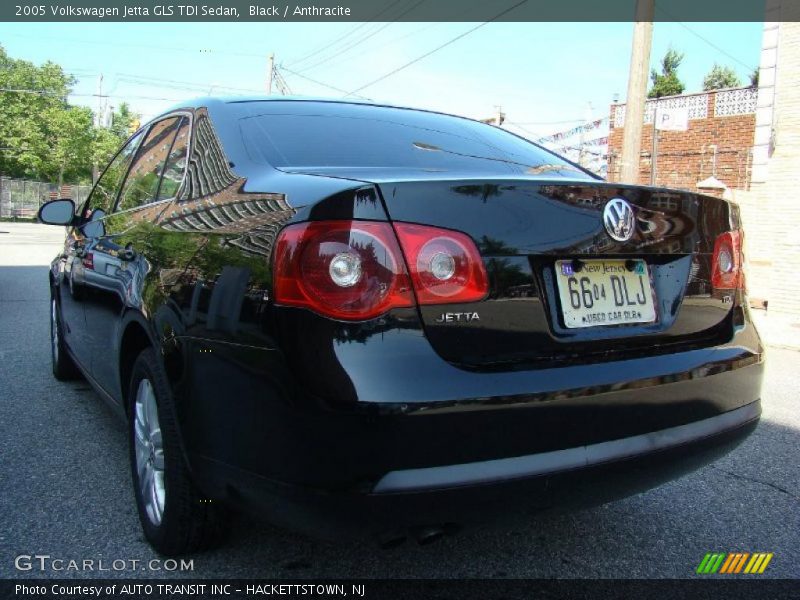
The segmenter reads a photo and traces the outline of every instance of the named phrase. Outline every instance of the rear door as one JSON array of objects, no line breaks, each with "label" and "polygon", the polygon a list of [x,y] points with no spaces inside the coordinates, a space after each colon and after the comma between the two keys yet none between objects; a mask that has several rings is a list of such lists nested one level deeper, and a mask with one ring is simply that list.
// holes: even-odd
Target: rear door
[{"label": "rear door", "polygon": [[95,302],[102,279],[98,277],[94,262],[96,246],[105,228],[105,219],[113,208],[117,193],[143,135],[139,133],[129,140],[111,161],[92,190],[81,211],[81,216],[88,222],[72,230],[68,239],[70,250],[67,254],[65,281],[60,287],[62,311],[68,332],[67,342],[80,363],[91,373],[92,356],[104,347],[96,348],[97,341],[93,339],[86,318],[86,306]]},{"label": "rear door", "polygon": [[[116,396],[120,393],[118,376],[119,368],[117,341],[120,337],[121,320],[126,308],[141,304],[141,286],[148,269],[148,263],[142,253],[153,223],[168,202],[170,186],[162,186],[162,175],[168,163],[179,131],[182,139],[187,138],[188,118],[178,115],[157,121],[150,126],[130,164],[127,174],[118,186],[114,208],[103,220],[103,225],[93,243],[94,284],[90,300],[85,303],[88,335],[95,350],[92,359],[92,374],[99,384]],[[164,187],[164,196],[160,191]]]}]

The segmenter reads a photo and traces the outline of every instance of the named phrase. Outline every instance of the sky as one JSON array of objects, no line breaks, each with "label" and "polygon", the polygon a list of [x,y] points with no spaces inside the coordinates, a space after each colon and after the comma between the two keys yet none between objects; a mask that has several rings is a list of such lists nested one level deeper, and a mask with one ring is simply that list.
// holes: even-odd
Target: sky
[{"label": "sky", "polygon": [[[183,99],[199,96],[266,92],[267,57],[272,52],[293,94],[342,98],[342,90],[353,91],[473,28],[480,23],[103,23],[0,23],[0,42],[11,56],[39,63],[49,60],[59,63],[78,80],[70,101],[95,108],[99,74],[103,75],[103,89],[113,107],[126,100],[146,120]],[[373,100],[442,111],[477,118],[489,118],[501,105],[509,129],[533,139],[607,115],[614,95],[625,101],[633,23],[492,23],[484,26],[414,64],[357,93]],[[686,54],[678,72],[688,92],[701,91],[703,78],[715,62],[732,67],[745,85],[759,61],[763,23],[655,23],[651,59],[654,68],[670,46]],[[290,70],[317,82],[292,74]]]}]

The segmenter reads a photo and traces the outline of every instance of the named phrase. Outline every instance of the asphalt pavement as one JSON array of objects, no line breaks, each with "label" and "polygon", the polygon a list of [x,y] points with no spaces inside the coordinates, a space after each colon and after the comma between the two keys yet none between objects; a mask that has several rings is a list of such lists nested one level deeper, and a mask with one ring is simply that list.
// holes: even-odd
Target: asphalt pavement
[{"label": "asphalt pavement", "polygon": [[[769,348],[761,425],[743,445],[711,466],[649,492],[597,508],[568,514],[543,514],[516,520],[513,525],[472,528],[424,547],[412,542],[385,551],[369,541],[320,542],[243,517],[235,520],[228,541],[221,549],[191,556],[193,570],[171,571],[175,565],[148,562],[159,558],[142,538],[134,505],[128,467],[124,427],[85,381],[57,382],[50,372],[47,266],[59,248],[64,230],[40,225],[0,222],[0,577],[99,577],[388,578],[541,577],[616,578],[639,577],[690,578],[706,552],[771,552],[775,555],[763,576],[800,578],[800,353],[782,347]],[[71,570],[69,561],[91,560],[94,570]],[[50,555],[50,559],[15,559],[19,556]],[[126,562],[124,570],[113,570],[114,560]]]}]

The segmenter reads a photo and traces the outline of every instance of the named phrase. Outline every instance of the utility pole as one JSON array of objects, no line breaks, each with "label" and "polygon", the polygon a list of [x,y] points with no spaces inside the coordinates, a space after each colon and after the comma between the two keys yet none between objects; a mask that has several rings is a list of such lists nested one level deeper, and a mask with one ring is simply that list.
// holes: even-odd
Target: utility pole
[{"label": "utility pole", "polygon": [[652,141],[651,160],[651,171],[650,186],[656,186],[657,170],[658,137],[659,134],[658,123],[658,102],[656,101],[654,105]]},{"label": "utility pole", "polygon": [[274,53],[271,53],[268,58],[268,67],[267,90],[268,95],[272,94],[273,81],[274,75]]},{"label": "utility pole", "polygon": [[620,179],[623,183],[636,184],[638,181],[643,123],[653,27],[654,0],[637,0],[626,103],[626,109],[621,160]]},{"label": "utility pole", "polygon": [[502,111],[502,107],[498,105],[495,105],[495,115],[491,117],[484,119],[480,119],[481,122],[494,125],[498,127],[501,127],[505,120],[506,114]]},{"label": "utility pole", "polygon": [[[101,73],[98,78],[97,91],[97,109],[95,117],[95,127],[102,127],[102,102],[103,98],[102,94],[103,74]],[[99,168],[96,161],[94,161],[92,167],[92,182],[96,183],[99,177]]]}]

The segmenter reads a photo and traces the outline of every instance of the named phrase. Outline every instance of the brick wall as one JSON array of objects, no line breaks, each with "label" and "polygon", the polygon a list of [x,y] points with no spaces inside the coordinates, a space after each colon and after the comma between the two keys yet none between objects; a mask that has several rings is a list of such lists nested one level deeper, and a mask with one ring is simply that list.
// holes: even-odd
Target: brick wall
[{"label": "brick wall", "polygon": [[[656,185],[695,190],[698,182],[714,175],[731,189],[748,189],[750,180],[751,156],[755,126],[755,112],[728,116],[714,116],[717,93],[711,92],[695,97],[705,96],[707,104],[706,118],[690,119],[686,132],[659,131],[656,166]],[[612,105],[610,123],[608,180],[618,180],[624,127],[615,126],[615,113],[624,105]],[[651,183],[653,125],[645,123],[643,130],[638,183],[647,185]],[[713,145],[717,145],[715,166],[715,155]]]}]

